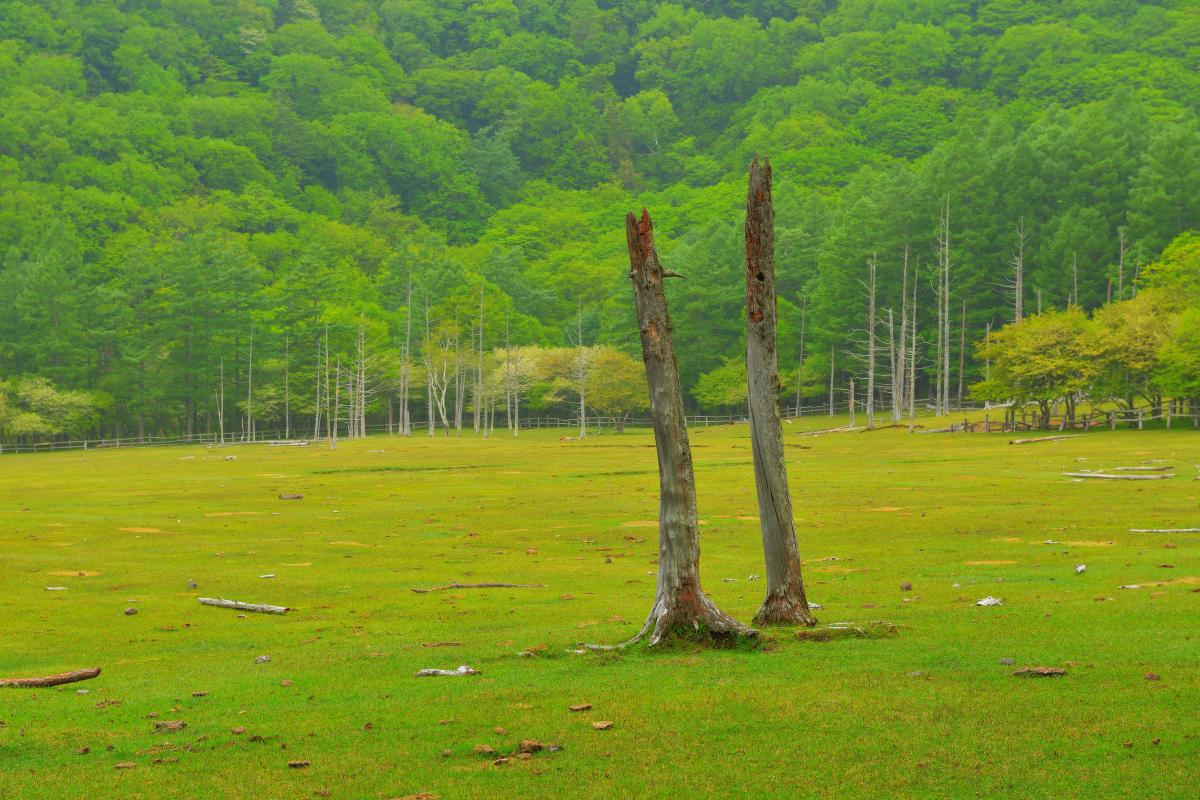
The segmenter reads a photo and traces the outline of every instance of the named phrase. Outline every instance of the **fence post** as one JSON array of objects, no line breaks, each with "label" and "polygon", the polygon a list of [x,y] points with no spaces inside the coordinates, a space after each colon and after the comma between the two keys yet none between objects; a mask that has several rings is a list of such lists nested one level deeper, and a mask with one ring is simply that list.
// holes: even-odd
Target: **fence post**
[{"label": "fence post", "polygon": [[1144,430],[1144,412],[1142,409],[1138,409],[1137,424],[1138,430]]}]

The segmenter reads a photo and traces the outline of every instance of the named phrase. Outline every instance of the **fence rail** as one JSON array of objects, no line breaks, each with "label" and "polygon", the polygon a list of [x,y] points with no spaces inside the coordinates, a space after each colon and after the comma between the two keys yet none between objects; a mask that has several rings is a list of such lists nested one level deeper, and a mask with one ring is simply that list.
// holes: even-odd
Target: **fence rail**
[{"label": "fence rail", "polygon": [[[984,420],[967,420],[927,432],[1009,432],[1052,429],[1061,430],[1128,427],[1141,430],[1149,423],[1163,422],[1168,429],[1181,422],[1200,428],[1200,411],[1194,408],[1184,412],[1174,412],[1168,402],[1161,406],[1088,412],[1071,421],[1052,413],[1048,422],[1041,420],[1038,410],[1008,405],[956,409],[953,413],[984,411]],[[241,434],[198,433],[193,435],[102,438],[43,442],[0,443],[0,454],[203,444],[210,447],[228,447],[253,444],[270,445],[289,440],[325,441],[325,436],[308,437],[305,430],[290,431],[271,429],[257,432],[250,441]],[[589,416],[587,422],[588,433],[652,426],[651,419],[644,417]],[[558,429],[573,430],[579,429],[579,416],[569,417],[526,417],[519,420],[520,430]],[[694,427],[739,424],[748,421],[745,414],[693,415],[687,417],[687,425]],[[793,419],[828,415],[828,405],[783,408],[784,417]],[[368,433],[398,433],[398,426],[380,423],[365,426]],[[411,422],[411,432],[418,435],[428,430],[428,420]],[[992,412],[1003,412],[1003,418],[992,420]],[[878,413],[885,417],[891,410],[881,408]],[[507,426],[497,426],[496,431],[507,431]],[[436,425],[435,432],[443,433],[442,426]]]}]

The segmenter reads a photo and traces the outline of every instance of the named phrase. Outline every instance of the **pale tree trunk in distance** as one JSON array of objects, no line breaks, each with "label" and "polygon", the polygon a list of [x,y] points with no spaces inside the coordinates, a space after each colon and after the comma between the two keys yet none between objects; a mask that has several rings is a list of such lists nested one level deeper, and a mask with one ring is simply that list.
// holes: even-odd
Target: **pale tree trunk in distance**
[{"label": "pale tree trunk in distance", "polygon": [[220,361],[220,373],[217,403],[217,411],[219,431],[220,443],[224,444],[225,440],[224,425],[224,406],[225,408],[224,395],[225,384],[224,377],[224,358],[222,357]]},{"label": "pale tree trunk in distance", "polygon": [[802,377],[805,354],[806,321],[806,298],[802,298],[801,313],[801,327],[799,347],[799,355],[796,374],[795,411],[795,417],[802,417],[802,396],[801,392],[802,386]]},{"label": "pale tree trunk in distance", "polygon": [[835,372],[835,348],[831,345],[830,371],[829,388],[829,416],[835,416],[835,399],[834,394]]},{"label": "pale tree trunk in distance", "polygon": [[336,370],[334,384],[334,400],[333,413],[331,421],[332,425],[332,433],[329,440],[330,449],[336,449],[338,438],[338,426],[340,422],[341,369],[339,355],[336,362]]},{"label": "pale tree trunk in distance", "polygon": [[917,294],[919,267],[919,258],[914,273],[910,309],[911,320],[909,333],[910,339],[908,362],[908,387],[907,394],[909,418],[909,432],[913,433],[915,426],[915,393],[917,353]]},{"label": "pale tree trunk in distance", "polygon": [[290,439],[290,403],[289,382],[290,378],[289,373],[289,357],[290,341],[289,336],[285,333],[285,352],[284,375],[285,380],[284,391],[285,396],[284,401],[285,435],[284,439]]},{"label": "pale tree trunk in distance", "polygon": [[458,322],[456,313],[455,328],[454,357],[455,379],[454,402],[454,425],[456,436],[461,436],[463,407],[465,396],[465,384],[462,364],[460,335],[458,327]]},{"label": "pale tree trunk in distance", "polygon": [[943,310],[944,338],[945,346],[943,352],[943,399],[942,406],[945,412],[949,413],[950,405],[950,317],[951,283],[950,279],[951,267],[951,233],[950,210],[950,196],[947,192],[945,204],[944,245],[944,264],[943,273],[944,279]]},{"label": "pale tree trunk in distance", "polygon": [[855,382],[852,377],[849,382],[848,397],[848,409],[849,423],[851,427],[856,427],[856,407]]},{"label": "pale tree trunk in distance", "polygon": [[411,436],[410,413],[411,363],[412,282],[410,269],[406,297],[406,325],[401,372],[401,391],[400,426],[402,436]]},{"label": "pale tree trunk in distance", "polygon": [[423,353],[427,388],[427,420],[429,437],[435,436],[434,395],[433,383],[432,346],[430,334],[430,319],[428,299],[426,294],[425,301],[425,329]]},{"label": "pale tree trunk in distance", "polygon": [[771,192],[771,167],[765,158],[761,167],[756,158],[750,166],[745,233],[747,308],[747,343],[746,356],[750,429],[757,497],[766,571],[766,596],[754,620],[755,624],[815,624],[806,600],[791,500],[787,479],[779,402],[780,390],[776,347],[777,333],[774,243],[774,213]]},{"label": "pale tree trunk in distance", "polygon": [[331,421],[330,368],[329,360],[330,356],[329,347],[328,325],[326,323],[324,333],[324,390],[325,412],[326,438],[331,438],[335,423]]},{"label": "pale tree trunk in distance", "polygon": [[1012,284],[1013,288],[1013,293],[1014,322],[1019,322],[1023,319],[1024,281],[1024,256],[1026,237],[1023,216],[1019,221],[1017,229],[1017,245],[1012,262],[1013,270]]},{"label": "pale tree trunk in distance", "polygon": [[577,350],[577,372],[576,376],[579,399],[579,406],[580,426],[579,439],[585,438],[587,433],[587,425],[585,396],[587,372],[585,361],[585,352],[582,333],[582,303],[580,302],[577,320],[576,340]]},{"label": "pale tree trunk in distance", "polygon": [[652,646],[674,633],[718,642],[756,633],[717,608],[701,589],[699,566],[700,555],[695,482],[670,318],[663,288],[665,275],[654,246],[651,219],[644,209],[640,220],[627,214],[626,227],[632,281],[649,391],[660,478],[659,552],[656,597],[639,637],[650,630]]},{"label": "pale tree trunk in distance", "polygon": [[248,441],[254,441],[253,394],[253,359],[254,327],[252,322],[250,333],[248,349],[247,401],[246,418],[246,437]]},{"label": "pale tree trunk in distance", "polygon": [[[906,242],[904,250],[902,290],[901,297],[901,326],[899,334],[899,349],[894,366],[895,372],[893,379],[893,423],[898,423],[902,419],[905,407],[907,386],[907,357],[908,292],[909,258],[909,248]],[[892,329],[889,325],[889,336]],[[891,319],[891,311],[888,318]]]},{"label": "pale tree trunk in distance", "polygon": [[957,403],[960,409],[963,403],[964,375],[965,365],[965,340],[966,318],[966,300],[964,297],[962,304],[960,330],[958,380],[957,391]]},{"label": "pale tree trunk in distance", "polygon": [[1073,291],[1072,296],[1074,305],[1081,305],[1079,297],[1078,284],[1078,277],[1077,256],[1074,251],[1072,254],[1072,277]]},{"label": "pale tree trunk in distance", "polygon": [[316,337],[316,355],[314,372],[315,384],[314,420],[313,439],[316,440],[320,438],[320,428],[322,412],[322,400],[321,385],[322,381],[321,368],[321,347],[319,337]]},{"label": "pale tree trunk in distance", "polygon": [[1119,244],[1119,260],[1118,267],[1117,300],[1123,299],[1123,284],[1124,266],[1126,250],[1125,241],[1125,232],[1124,227],[1118,228]]},{"label": "pale tree trunk in distance", "polygon": [[866,404],[867,424],[867,429],[874,429],[874,402],[876,358],[876,338],[875,334],[876,320],[876,299],[877,265],[876,257],[873,255],[869,263],[868,326],[867,330],[868,336],[867,375],[868,379]]},{"label": "pale tree trunk in distance", "polygon": [[935,415],[941,415],[943,411],[942,406],[942,356],[944,344],[943,333],[943,311],[941,258],[939,254],[938,269],[938,284],[935,294],[935,298],[937,302],[937,327],[935,367],[934,373],[935,385],[931,387],[934,398],[934,407]]},{"label": "pale tree trunk in distance", "polygon": [[893,422],[897,421],[901,402],[900,389],[902,382],[897,376],[900,372],[897,353],[893,311],[889,307],[887,321],[889,353],[889,376],[892,412],[891,414]]},{"label": "pale tree trunk in distance", "polygon": [[483,370],[484,332],[484,295],[481,289],[478,335],[477,367],[475,381],[474,420],[474,429],[477,434],[481,432],[481,424],[486,426],[486,417],[483,405],[485,401]]}]

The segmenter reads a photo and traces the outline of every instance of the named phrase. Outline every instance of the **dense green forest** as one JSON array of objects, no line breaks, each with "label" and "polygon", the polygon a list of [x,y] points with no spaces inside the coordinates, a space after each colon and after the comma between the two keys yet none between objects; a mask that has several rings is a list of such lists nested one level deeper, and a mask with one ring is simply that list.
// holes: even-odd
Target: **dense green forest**
[{"label": "dense green forest", "polygon": [[[665,265],[688,276],[669,290],[686,390],[699,408],[739,408],[734,378],[744,335],[741,228],[746,166],[754,152],[769,154],[775,170],[782,366],[802,401],[814,405],[864,372],[867,260],[878,261],[878,310],[901,313],[906,251],[918,312],[919,395],[934,377],[940,262],[949,260],[949,385],[979,385],[978,397],[1022,394],[987,371],[1009,334],[978,344],[1016,315],[1015,264],[1020,263],[1023,313],[1065,326],[1121,326],[1112,308],[1167,297],[1152,356],[1165,351],[1177,392],[1200,393],[1187,368],[1200,323],[1173,286],[1194,285],[1200,254],[1188,231],[1200,228],[1200,6],[1190,0],[774,0],[664,3],[628,0],[1,0],[0,28],[0,424],[9,436],[114,435],[285,428],[316,431],[331,399],[352,404],[344,419],[388,420],[410,396],[413,419],[423,419],[436,391],[461,410],[505,403],[519,382],[524,413],[578,413],[578,388],[591,371],[613,414],[638,411],[638,393],[615,390],[637,374],[620,355],[637,354],[622,215],[644,205],[652,212]],[[1139,372],[1137,393],[1108,372],[1094,380],[1116,398],[1161,394],[1154,367]]]}]

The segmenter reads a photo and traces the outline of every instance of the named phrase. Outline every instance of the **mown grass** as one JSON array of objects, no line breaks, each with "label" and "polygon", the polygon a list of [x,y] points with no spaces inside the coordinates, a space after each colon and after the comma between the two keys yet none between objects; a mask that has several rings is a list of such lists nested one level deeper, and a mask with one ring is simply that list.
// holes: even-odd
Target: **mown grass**
[{"label": "mown grass", "polygon": [[[550,433],[488,439],[373,438],[328,448],[165,448],[0,457],[0,676],[40,675],[97,664],[105,669],[99,679],[56,689],[0,691],[0,798],[391,798],[426,792],[442,798],[575,797],[1183,797],[1194,791],[1200,738],[1200,534],[1134,535],[1127,528],[1200,527],[1200,436],[1190,430],[1097,432],[1062,442],[1013,447],[1002,434],[914,435],[890,430],[789,439],[789,462],[809,589],[823,623],[886,620],[901,626],[897,637],[797,642],[785,628],[768,648],[704,651],[685,646],[617,654],[569,655],[579,641],[616,642],[638,628],[653,595],[657,502],[656,460],[649,432],[562,443]],[[704,587],[722,608],[748,621],[761,601],[762,569],[747,431],[737,426],[692,431],[701,507]],[[1178,465],[1178,478],[1163,481],[1073,482],[1060,471],[1139,464],[1157,458]],[[481,743],[507,752],[527,737],[565,748],[497,766],[472,751]],[[238,613],[197,604],[200,595],[295,606],[286,617]],[[454,581],[545,584],[540,588],[411,592]],[[1014,679],[1004,657],[1023,665],[1068,666],[1065,678]],[[472,678],[414,678],[417,669],[463,664],[482,670]],[[179,733],[155,734],[150,713],[188,723]],[[986,594],[1004,598],[1000,608],[975,607]],[[827,425],[817,417],[785,429]]]}]

